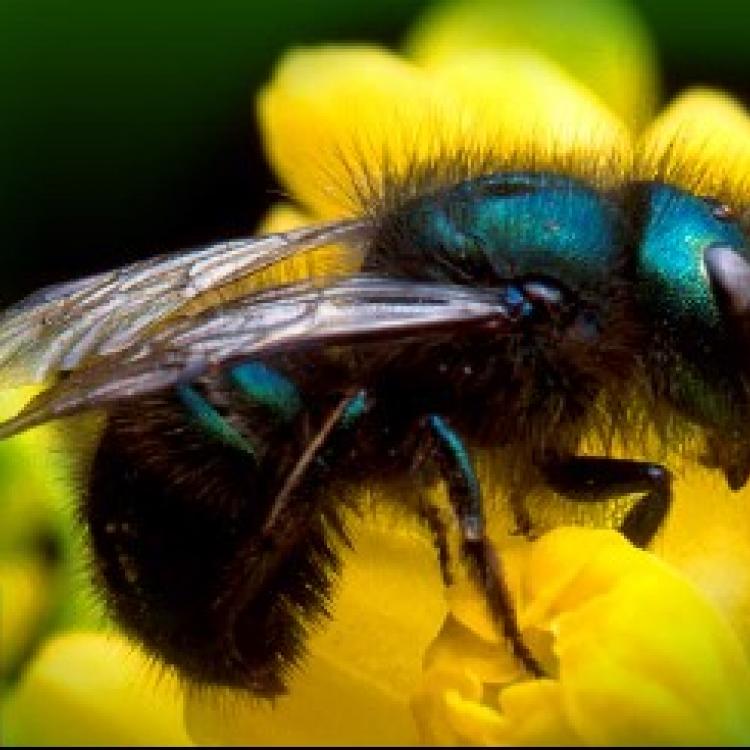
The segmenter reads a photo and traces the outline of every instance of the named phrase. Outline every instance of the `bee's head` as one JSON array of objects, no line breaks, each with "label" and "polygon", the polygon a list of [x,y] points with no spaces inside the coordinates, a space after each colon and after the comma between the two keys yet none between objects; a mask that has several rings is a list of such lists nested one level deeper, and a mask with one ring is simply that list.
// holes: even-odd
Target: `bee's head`
[{"label": "bee's head", "polygon": [[744,484],[750,471],[750,376],[750,248],[740,223],[729,208],[714,200],[703,198],[665,184],[650,183],[642,186],[643,227],[637,253],[636,275],[639,303],[646,316],[645,324],[654,334],[647,356],[659,394],[690,419],[708,430],[715,464],[724,470],[731,485],[736,488]]}]

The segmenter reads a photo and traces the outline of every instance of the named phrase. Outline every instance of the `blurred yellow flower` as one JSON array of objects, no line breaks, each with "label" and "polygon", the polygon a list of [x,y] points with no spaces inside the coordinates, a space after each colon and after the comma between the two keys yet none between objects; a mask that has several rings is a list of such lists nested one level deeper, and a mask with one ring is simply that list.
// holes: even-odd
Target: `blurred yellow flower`
[{"label": "blurred yellow flower", "polygon": [[[72,541],[67,534],[64,509],[70,502],[70,488],[67,482],[67,472],[52,430],[36,429],[0,444],[0,481],[3,491],[0,500],[0,680],[8,679],[20,669],[46,631],[57,623],[70,617],[74,594],[66,560]],[[0,419],[13,414],[30,398],[33,388],[0,390]]]},{"label": "blurred yellow flower", "polygon": [[172,678],[155,670],[152,662],[119,635],[85,632],[60,635],[48,640],[18,685],[4,701],[2,719],[4,744],[12,746],[75,746],[90,745],[113,746],[145,745],[158,746],[190,744],[182,720],[182,693],[179,684]]}]

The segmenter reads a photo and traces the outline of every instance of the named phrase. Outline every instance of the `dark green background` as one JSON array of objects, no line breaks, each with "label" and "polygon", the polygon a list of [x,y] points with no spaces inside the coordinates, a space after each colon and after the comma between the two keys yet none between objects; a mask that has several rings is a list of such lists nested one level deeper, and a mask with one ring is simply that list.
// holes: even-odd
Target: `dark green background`
[{"label": "dark green background", "polygon": [[[424,2],[420,0],[383,0],[366,3],[344,0],[250,2],[243,0],[0,0],[0,248],[4,267],[0,279],[0,303],[6,303],[38,286],[162,251],[249,232],[270,201],[273,184],[260,152],[253,121],[253,91],[267,78],[282,49],[294,43],[343,40],[373,40],[396,44]],[[729,89],[748,102],[750,86],[750,5],[744,0],[715,0],[699,3],[674,0],[641,0],[638,4],[657,38],[668,95],[691,83],[712,83]]]}]

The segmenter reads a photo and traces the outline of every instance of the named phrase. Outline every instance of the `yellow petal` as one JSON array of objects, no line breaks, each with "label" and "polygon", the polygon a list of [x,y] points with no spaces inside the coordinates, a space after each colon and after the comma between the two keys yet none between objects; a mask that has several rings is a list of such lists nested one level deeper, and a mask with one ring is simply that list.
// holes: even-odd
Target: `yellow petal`
[{"label": "yellow petal", "polygon": [[653,545],[653,550],[663,559],[690,579],[725,616],[750,652],[750,512],[750,485],[737,493],[729,490],[723,477],[716,472],[691,463],[676,473],[674,489],[676,500],[663,532]]},{"label": "yellow petal", "polygon": [[263,135],[271,163],[292,194],[319,218],[359,212],[372,196],[379,197],[391,180],[399,181],[412,175],[415,165],[432,164],[437,175],[457,180],[476,171],[510,168],[551,169],[593,178],[607,188],[621,179],[630,166],[631,144],[627,129],[583,87],[571,79],[557,66],[530,54],[467,54],[434,66],[429,73],[380,49],[360,47],[336,47],[293,52],[281,63],[274,78],[260,96],[258,106]]},{"label": "yellow petal", "polygon": [[[73,514],[71,493],[67,482],[68,468],[53,429],[47,425],[0,442],[0,676],[5,677],[16,672],[31,655],[36,644],[49,628],[57,626],[70,606],[80,600],[71,590],[69,555],[73,546],[68,536],[67,515]],[[6,418],[16,413],[39,390],[35,388],[0,389],[0,418]]]},{"label": "yellow petal", "polygon": [[[54,513],[61,505],[71,502],[65,460],[61,453],[61,446],[57,434],[48,426],[41,426],[0,442],[0,489],[2,500],[0,504],[0,552],[31,538],[35,531],[53,523]],[[15,414],[38,392],[39,387],[0,389],[0,419],[6,419]]]},{"label": "yellow petal", "polygon": [[478,52],[455,55],[432,66],[431,72],[437,82],[461,102],[473,122],[472,141],[484,144],[494,168],[535,169],[557,171],[589,179],[604,187],[610,187],[622,180],[630,169],[632,154],[631,136],[620,120],[601,104],[591,92],[574,80],[555,64],[539,56],[524,52],[511,51],[503,53]]},{"label": "yellow petal", "polygon": [[[453,666],[447,669],[433,666],[426,671],[427,677],[412,697],[411,708],[418,731],[420,744],[427,745],[450,745],[466,739],[457,737],[461,734],[457,727],[463,719],[459,716],[464,705],[470,706],[470,710],[480,706],[482,691],[481,681],[469,669]],[[440,644],[444,640],[440,638],[435,643]],[[469,738],[474,733],[470,731]]]},{"label": "yellow petal", "polygon": [[0,561],[0,677],[5,677],[13,669],[19,666],[21,659],[27,655],[35,640],[39,636],[51,613],[55,599],[56,589],[56,582],[52,573],[40,560],[34,559]]},{"label": "yellow petal", "polygon": [[468,141],[465,116],[457,102],[418,67],[382,49],[364,46],[341,46],[295,50],[282,59],[271,82],[261,93],[258,100],[258,112],[266,152],[275,170],[292,194],[314,215],[321,218],[335,217],[359,211],[361,200],[358,191],[371,191],[370,179],[377,183],[385,165],[396,174],[402,174],[416,159]]},{"label": "yellow petal", "polygon": [[[550,678],[516,683],[501,689],[496,703],[485,690],[492,687],[491,666],[478,664],[477,656],[492,660],[488,647],[453,649],[451,642],[430,648],[455,657],[428,666],[419,697],[436,685],[428,704],[422,696],[420,706],[441,706],[442,714],[414,711],[426,735],[433,724],[439,728],[439,741],[464,741],[500,744],[739,744],[750,740],[750,664],[739,639],[719,610],[688,580],[649,553],[634,548],[615,532],[561,527],[506,560],[522,627],[546,628],[551,635],[559,669]],[[507,645],[498,640],[496,660],[507,660]],[[467,691],[474,678],[485,688]],[[439,638],[455,638],[451,631],[444,631]],[[475,637],[486,644],[484,631]]]},{"label": "yellow petal", "polygon": [[745,207],[750,200],[750,119],[738,101],[723,93],[706,89],[692,89],[681,95],[660,115],[644,133],[637,147],[636,177],[643,179],[660,179],[698,194],[722,200],[732,206]]},{"label": "yellow petal", "polygon": [[[519,667],[515,658],[509,653],[506,659],[497,659],[497,646],[500,639],[494,626],[489,636],[484,632],[477,632],[464,623],[466,612],[464,611],[460,620],[451,612],[446,619],[438,636],[427,651],[424,658],[424,669],[448,672],[459,658],[463,669],[483,682],[500,684],[510,682],[519,675]],[[488,623],[488,618],[485,614],[480,629]],[[479,599],[475,590],[474,598]],[[455,600],[451,599],[452,608]]]},{"label": "yellow petal", "polygon": [[194,739],[206,744],[413,744],[418,739],[409,708],[409,698],[420,682],[422,655],[446,614],[436,557],[430,539],[414,520],[382,508],[350,523],[353,550],[342,550],[342,576],[332,601],[332,619],[310,635],[309,654],[292,678],[288,695],[278,699],[272,707],[249,697],[229,696],[224,692],[192,691],[186,706],[186,723]]},{"label": "yellow petal", "polygon": [[493,51],[524,50],[548,58],[558,64],[592,92],[633,130],[646,123],[652,114],[657,96],[658,80],[654,49],[643,23],[629,3],[615,0],[490,0],[464,0],[460,2],[443,2],[432,7],[416,25],[406,44],[407,51],[419,62],[429,66],[475,50]]},{"label": "yellow petal", "polygon": [[630,570],[625,566],[611,590],[560,616],[557,625],[557,649],[560,665],[559,680],[570,721],[587,744],[744,744],[750,740],[750,666],[738,638],[716,609],[688,582],[652,556],[647,564],[640,552],[632,548]]},{"label": "yellow petal", "polygon": [[181,693],[177,683],[166,675],[155,673],[153,664],[131,645],[115,635],[76,633],[57,637],[49,641],[34,659],[18,686],[3,705],[3,741],[10,745],[185,745],[191,743],[183,730]]},{"label": "yellow petal", "polygon": [[502,692],[499,701],[499,712],[505,721],[493,739],[495,744],[501,743],[534,746],[549,744],[562,745],[580,745],[580,737],[570,723],[563,698],[563,688],[558,681],[543,679],[519,684]]}]

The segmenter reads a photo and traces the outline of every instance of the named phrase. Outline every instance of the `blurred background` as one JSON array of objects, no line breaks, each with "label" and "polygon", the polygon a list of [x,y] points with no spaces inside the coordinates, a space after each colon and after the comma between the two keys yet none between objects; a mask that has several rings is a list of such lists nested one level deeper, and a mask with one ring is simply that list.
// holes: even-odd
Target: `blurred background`
[{"label": "blurred background", "polygon": [[[6,304],[34,288],[161,252],[250,232],[272,199],[273,180],[263,160],[254,121],[253,93],[270,75],[278,56],[290,45],[343,40],[370,40],[397,46],[414,17],[428,4],[425,0],[371,0],[365,5],[347,0],[212,0],[3,0],[0,4],[0,233],[4,271],[0,276],[0,304]],[[664,77],[666,98],[688,84],[707,83],[727,88],[747,102],[750,98],[750,10],[745,0],[687,3],[682,0],[634,0],[656,39]]]}]

